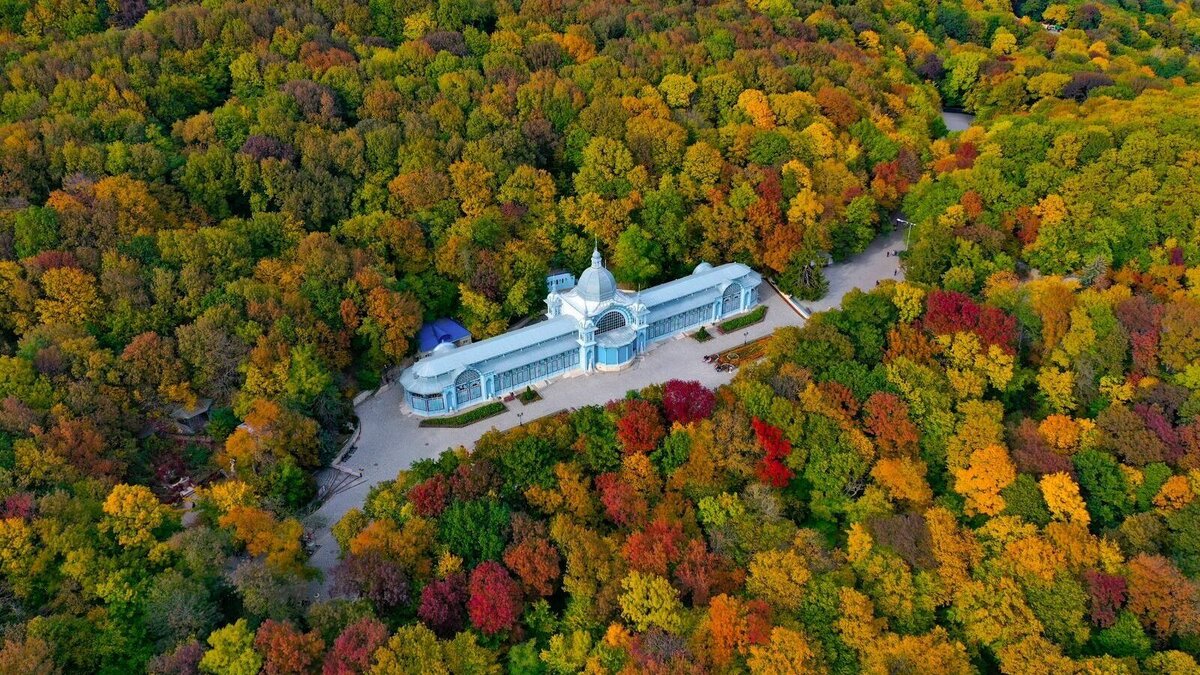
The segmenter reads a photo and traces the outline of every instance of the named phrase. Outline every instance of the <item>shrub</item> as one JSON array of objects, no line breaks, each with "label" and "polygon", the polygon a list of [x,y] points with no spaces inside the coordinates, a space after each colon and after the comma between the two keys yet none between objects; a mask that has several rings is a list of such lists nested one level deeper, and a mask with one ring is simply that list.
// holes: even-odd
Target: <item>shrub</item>
[{"label": "shrub", "polygon": [[502,402],[494,401],[461,414],[448,417],[425,419],[420,422],[420,427],[451,428],[460,428],[504,412],[508,409]]},{"label": "shrub", "polygon": [[752,311],[741,316],[730,319],[719,324],[719,329],[724,333],[729,333],[760,322],[764,319],[767,311],[767,307],[761,305]]}]

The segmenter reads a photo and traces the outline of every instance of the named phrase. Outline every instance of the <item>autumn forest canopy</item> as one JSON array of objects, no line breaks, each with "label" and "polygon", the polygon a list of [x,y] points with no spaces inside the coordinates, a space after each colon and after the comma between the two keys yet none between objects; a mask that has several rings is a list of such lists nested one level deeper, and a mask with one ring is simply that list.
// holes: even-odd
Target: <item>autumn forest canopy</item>
[{"label": "autumn forest canopy", "polygon": [[[508,0],[0,0],[0,673],[167,673],[982,672],[1196,673],[1200,649],[1200,7],[1187,0],[592,1]],[[632,288],[680,277],[702,261],[747,263],[801,299],[825,292],[819,264],[860,253],[900,215],[913,223],[902,280],[848,295],[841,308],[775,334],[766,356],[717,392],[679,379],[534,422],[428,458],[383,484],[332,528],[341,557],[328,579],[310,565],[305,543],[321,470],[354,426],[353,398],[411,355],[422,322],[450,315],[482,339],[540,312],[550,268],[584,269],[597,242],[618,280]],[[943,109],[977,115],[968,131],[948,132]],[[181,488],[201,484],[185,517]],[[196,429],[177,424],[198,409],[207,415]]]}]

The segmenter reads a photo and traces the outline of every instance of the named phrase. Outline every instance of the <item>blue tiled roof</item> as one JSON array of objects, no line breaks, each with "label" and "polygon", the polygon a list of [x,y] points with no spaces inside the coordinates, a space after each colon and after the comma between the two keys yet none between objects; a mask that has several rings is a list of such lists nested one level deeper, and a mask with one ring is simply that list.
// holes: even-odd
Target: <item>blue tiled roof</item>
[{"label": "blue tiled roof", "polygon": [[399,380],[406,390],[424,394],[440,392],[466,367],[476,367],[486,372],[494,369],[500,371],[540,358],[540,349],[551,347],[555,353],[566,349],[575,343],[579,328],[575,318],[560,316],[442,353],[435,353],[418,361],[403,372]]},{"label": "blue tiled roof", "polygon": [[761,282],[761,276],[742,263],[728,263],[719,266],[704,268],[699,264],[693,274],[649,288],[641,293],[640,299],[653,313],[656,308],[666,303],[677,303],[682,299],[695,293],[704,292],[719,294],[726,283],[737,282],[745,288],[758,286]]},{"label": "blue tiled roof", "polygon": [[425,323],[420,329],[417,336],[419,345],[419,351],[424,352],[432,351],[440,343],[453,343],[471,334],[460,324],[450,318],[439,318],[432,322]]}]

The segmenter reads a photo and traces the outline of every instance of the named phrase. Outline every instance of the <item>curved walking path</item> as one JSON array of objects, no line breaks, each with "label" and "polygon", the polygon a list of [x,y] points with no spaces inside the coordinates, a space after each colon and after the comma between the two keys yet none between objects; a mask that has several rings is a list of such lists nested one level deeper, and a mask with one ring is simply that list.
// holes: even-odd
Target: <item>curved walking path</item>
[{"label": "curved walking path", "polygon": [[[802,324],[805,320],[765,282],[759,291],[764,304],[769,308],[764,321],[733,334],[719,335],[702,344],[684,335],[655,345],[629,368],[616,372],[604,372],[561,378],[539,389],[542,399],[527,405],[512,400],[506,412],[460,429],[419,428],[420,418],[402,411],[400,386],[392,386],[355,407],[362,429],[353,454],[343,464],[362,473],[363,478],[350,488],[333,494],[310,518],[314,521],[312,565],[327,574],[337,562],[339,550],[329,530],[350,508],[361,507],[371,485],[390,479],[419,459],[435,457],[444,450],[460,446],[471,448],[479,437],[491,429],[507,429],[554,412],[622,398],[627,391],[674,379],[697,380],[712,389],[729,382],[735,373],[721,373],[702,361],[702,357],[766,335],[781,326]],[[882,280],[903,278],[898,258],[886,254],[905,246],[902,229],[878,238],[867,250],[852,259],[824,269],[830,284],[829,293],[819,301],[801,304],[815,312],[833,308],[854,288],[869,290]]]}]

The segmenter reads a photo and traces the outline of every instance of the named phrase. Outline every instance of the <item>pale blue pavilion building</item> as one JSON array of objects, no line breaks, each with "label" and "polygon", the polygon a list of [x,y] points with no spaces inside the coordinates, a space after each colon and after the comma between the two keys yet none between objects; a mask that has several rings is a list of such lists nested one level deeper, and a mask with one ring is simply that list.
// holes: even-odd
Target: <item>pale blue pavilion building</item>
[{"label": "pale blue pavilion building", "polygon": [[580,275],[573,289],[548,293],[546,321],[461,347],[445,342],[404,371],[399,380],[405,391],[405,402],[416,415],[431,416],[448,414],[567,374],[624,369],[656,342],[749,311],[759,304],[760,275],[742,263],[729,263],[715,267],[703,261],[691,275],[638,292],[620,290],[597,250],[593,252],[591,266]]}]

